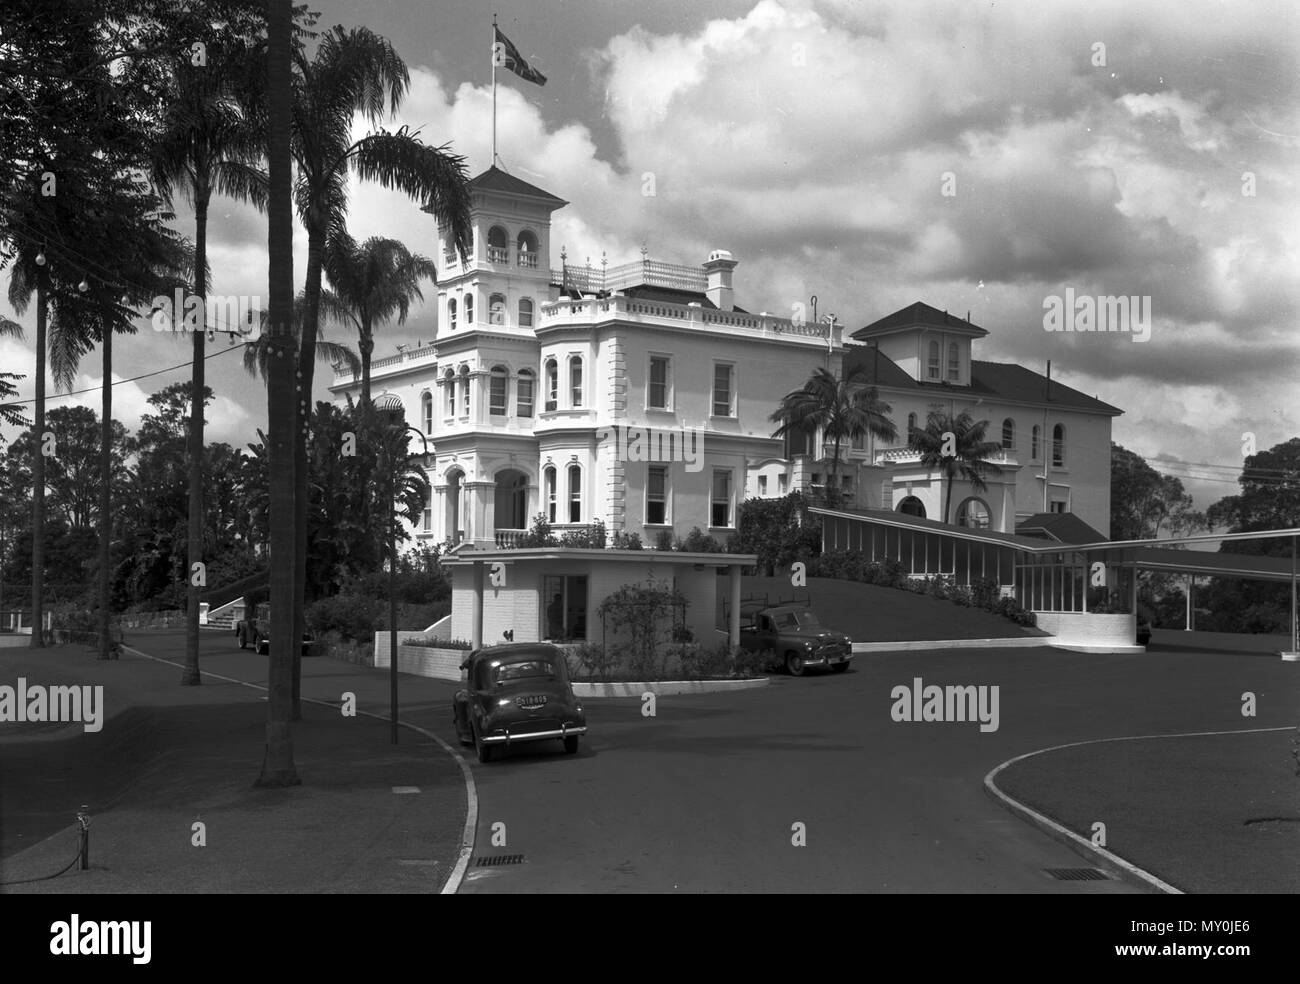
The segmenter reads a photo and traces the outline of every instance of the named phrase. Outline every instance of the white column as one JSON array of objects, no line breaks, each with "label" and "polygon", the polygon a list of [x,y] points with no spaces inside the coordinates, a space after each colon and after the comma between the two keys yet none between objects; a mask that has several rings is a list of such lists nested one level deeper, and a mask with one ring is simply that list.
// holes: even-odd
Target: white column
[{"label": "white column", "polygon": [[730,646],[735,647],[739,645],[741,594],[741,565],[734,564],[729,567],[730,608],[728,629]]}]

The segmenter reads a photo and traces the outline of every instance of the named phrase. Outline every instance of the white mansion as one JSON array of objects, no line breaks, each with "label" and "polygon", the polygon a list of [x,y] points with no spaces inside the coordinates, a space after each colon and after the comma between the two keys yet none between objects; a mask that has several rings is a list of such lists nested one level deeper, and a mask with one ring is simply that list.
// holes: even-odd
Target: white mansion
[{"label": "white mansion", "polygon": [[[697,526],[725,541],[745,497],[774,497],[824,482],[826,454],[808,455],[773,437],[770,416],[783,394],[802,385],[819,365],[839,374],[855,364],[867,367],[900,430],[899,447],[874,447],[871,438],[846,451],[839,478],[853,505],[941,518],[944,483],[903,446],[912,413],[923,423],[934,404],[990,421],[990,437],[1003,443],[998,473],[979,497],[958,481],[952,496],[954,521],[1008,532],[1038,512],[1071,512],[1104,533],[1109,529],[1110,419],[1121,411],[1064,386],[1019,366],[972,361],[970,345],[986,331],[919,302],[845,338],[839,324],[801,323],[735,306],[731,253],[716,250],[700,268],[644,260],[606,269],[555,266],[549,236],[551,214],[568,203],[493,166],[472,180],[473,249],[462,266],[442,228],[436,337],[372,363],[373,398],[400,399],[409,422],[428,437],[430,455],[424,460],[432,488],[417,538],[509,547],[537,513],[544,513],[559,533],[601,518],[611,531],[635,532],[650,546],[664,529],[681,536]],[[340,402],[360,389],[350,370],[337,371],[331,391]]]}]

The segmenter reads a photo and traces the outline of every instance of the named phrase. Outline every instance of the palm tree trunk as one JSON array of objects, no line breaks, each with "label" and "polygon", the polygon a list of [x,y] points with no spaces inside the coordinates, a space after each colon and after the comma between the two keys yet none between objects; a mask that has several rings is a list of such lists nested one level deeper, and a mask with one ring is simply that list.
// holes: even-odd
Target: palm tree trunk
[{"label": "palm tree trunk", "polygon": [[105,321],[102,357],[103,365],[100,465],[100,505],[98,554],[99,562],[98,580],[99,608],[98,620],[99,650],[98,658],[105,661],[112,656],[112,639],[110,635],[110,607],[112,514],[111,503],[112,475],[112,326]]},{"label": "palm tree trunk", "polygon": [[371,360],[374,344],[372,335],[363,329],[360,334],[358,345],[361,363],[361,401],[363,405],[369,405],[371,401]]},{"label": "palm tree trunk", "polygon": [[32,579],[32,625],[31,648],[43,648],[44,588],[45,478],[43,447],[43,436],[45,423],[47,319],[47,274],[42,270],[38,275],[37,285],[35,406],[33,429]]},{"label": "palm tree trunk", "polygon": [[307,430],[310,426],[316,342],[324,253],[324,234],[309,233],[309,241],[302,325],[298,361],[299,417],[301,425],[296,432],[295,453],[296,457],[295,542],[295,574],[298,590],[294,616],[292,667],[292,685],[293,721],[301,718],[300,688],[301,668],[301,643],[305,628],[307,530],[310,507],[309,471],[307,451]]},{"label": "palm tree trunk", "polygon": [[291,38],[292,0],[269,0],[267,72],[268,102],[268,300],[272,354],[268,360],[268,440],[270,456],[270,533],[271,648],[268,658],[268,718],[264,759],[257,785],[277,787],[299,784],[292,744],[292,666],[290,658],[295,596],[295,549],[294,520],[296,419],[295,374],[292,346],[293,262],[292,250],[293,206],[291,187]]},{"label": "palm tree trunk", "polygon": [[202,681],[199,666],[200,632],[199,620],[201,587],[194,583],[194,565],[203,561],[203,491],[204,423],[206,296],[206,235],[208,192],[206,188],[196,187],[196,227],[194,292],[200,303],[201,316],[198,331],[193,332],[192,349],[191,412],[189,442],[189,470],[187,548],[189,579],[187,592],[186,633],[186,655],[181,684],[185,686],[200,685]]},{"label": "palm tree trunk", "polygon": [[949,522],[949,516],[951,500],[951,494],[954,476],[954,472],[949,469],[946,479],[946,484],[944,504],[944,518],[943,520],[945,524]]}]

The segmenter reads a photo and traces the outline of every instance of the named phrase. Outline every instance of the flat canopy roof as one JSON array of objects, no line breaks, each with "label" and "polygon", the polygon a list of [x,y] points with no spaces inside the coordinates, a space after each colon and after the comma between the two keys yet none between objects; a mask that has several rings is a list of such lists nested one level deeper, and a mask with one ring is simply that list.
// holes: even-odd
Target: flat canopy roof
[{"label": "flat canopy roof", "polygon": [[755,566],[758,561],[757,554],[670,551],[651,549],[638,550],[564,547],[538,547],[532,548],[469,550],[442,561],[447,565],[467,565],[484,562],[506,562],[526,560],[606,560],[677,564],[728,566],[734,565]]}]

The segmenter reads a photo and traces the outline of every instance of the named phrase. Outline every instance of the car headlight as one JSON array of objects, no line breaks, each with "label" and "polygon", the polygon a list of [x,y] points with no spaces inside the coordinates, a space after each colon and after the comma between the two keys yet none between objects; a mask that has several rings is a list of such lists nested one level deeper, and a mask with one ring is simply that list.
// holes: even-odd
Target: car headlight
[{"label": "car headlight", "polygon": [[811,650],[815,648],[814,642],[808,640],[804,640],[803,643],[804,647],[808,650]]}]

